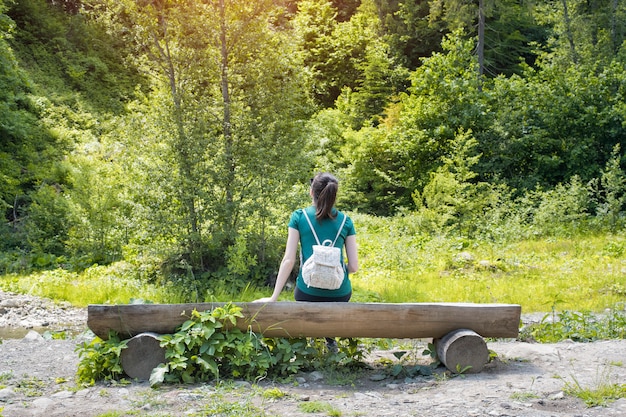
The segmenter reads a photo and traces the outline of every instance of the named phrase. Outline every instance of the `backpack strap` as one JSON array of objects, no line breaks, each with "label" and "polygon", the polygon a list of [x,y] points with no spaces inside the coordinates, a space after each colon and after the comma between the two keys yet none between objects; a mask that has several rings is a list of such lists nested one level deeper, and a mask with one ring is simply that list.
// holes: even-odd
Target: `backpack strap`
[{"label": "backpack strap", "polygon": [[[322,245],[321,244],[313,226],[307,214],[305,209],[303,209],[303,212],[313,234],[318,245]],[[331,246],[335,246],[336,241],[340,235],[343,228],[345,224],[347,216],[344,214],[343,220],[335,238]]]},{"label": "backpack strap", "polygon": [[334,240],[332,243],[332,246],[335,246],[336,240],[338,239],[345,224],[347,216],[344,213],[344,217],[340,227]]},{"label": "backpack strap", "polygon": [[307,221],[318,245],[322,245],[321,244],[316,233],[314,228],[306,212],[306,209],[303,209],[303,214],[304,214]]}]

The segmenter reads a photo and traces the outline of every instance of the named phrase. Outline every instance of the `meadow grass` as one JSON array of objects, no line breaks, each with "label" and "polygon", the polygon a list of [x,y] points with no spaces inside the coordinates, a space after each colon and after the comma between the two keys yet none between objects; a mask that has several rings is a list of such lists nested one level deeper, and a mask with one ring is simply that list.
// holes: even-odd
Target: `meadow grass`
[{"label": "meadow grass", "polygon": [[[581,235],[572,237],[534,239],[503,243],[456,238],[426,237],[412,230],[404,230],[398,222],[385,222],[371,218],[362,220],[358,236],[360,263],[360,271],[351,276],[354,291],[352,300],[363,302],[460,302],[521,304],[523,312],[547,312],[555,310],[600,311],[626,302],[626,237],[617,234]],[[6,275],[0,278],[0,286],[3,290],[36,295],[81,306],[103,303],[127,303],[143,300],[158,303],[189,302],[175,286],[151,284],[140,279],[134,267],[123,261],[109,266],[94,266],[80,273],[59,270],[45,271],[27,275]],[[249,301],[271,294],[271,288],[250,286],[235,295],[218,288],[194,301]],[[284,289],[280,300],[293,300],[292,292]]]},{"label": "meadow grass", "polygon": [[[368,248],[361,261],[361,270],[351,278],[355,291],[354,299],[360,301],[409,302],[460,302],[521,304],[524,312],[543,312],[560,309],[600,311],[626,301],[626,261],[623,250],[615,250],[616,246],[624,245],[624,237],[608,236],[581,236],[573,238],[529,240],[505,244],[482,242],[461,243],[444,239],[433,239],[418,246],[404,245],[395,246],[382,240],[379,233],[376,239],[365,243]],[[384,260],[385,253],[394,261]]]}]

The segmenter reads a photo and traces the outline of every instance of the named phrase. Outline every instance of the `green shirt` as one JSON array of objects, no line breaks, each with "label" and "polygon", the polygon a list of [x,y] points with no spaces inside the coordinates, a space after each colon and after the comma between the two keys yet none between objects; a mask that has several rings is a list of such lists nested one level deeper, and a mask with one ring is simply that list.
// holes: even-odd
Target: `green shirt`
[{"label": "green shirt", "polygon": [[[346,221],[339,236],[334,245],[342,249],[342,264],[344,264],[344,251],[345,239],[349,236],[356,234],[353,222],[346,214],[334,209],[332,214],[336,214],[335,219],[325,219],[318,223],[315,217],[315,206],[310,206],[305,209],[299,209],[293,212],[288,227],[298,230],[300,235],[301,267],[311,255],[313,251],[312,247],[317,244],[315,238],[307,221],[302,212],[306,210],[308,216],[321,243],[327,239],[334,240],[336,236],[344,216],[346,216]],[[347,268],[345,268],[345,277],[340,288],[334,290],[330,290],[308,287],[304,282],[302,276],[302,269],[300,268],[296,284],[300,291],[306,294],[323,297],[342,297],[351,293],[352,289]]]}]

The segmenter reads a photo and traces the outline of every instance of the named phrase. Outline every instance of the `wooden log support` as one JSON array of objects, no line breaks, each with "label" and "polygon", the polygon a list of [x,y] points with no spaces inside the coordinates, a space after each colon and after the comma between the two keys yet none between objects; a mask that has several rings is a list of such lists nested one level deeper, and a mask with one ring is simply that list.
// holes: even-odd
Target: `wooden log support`
[{"label": "wooden log support", "polygon": [[[268,337],[421,338],[441,338],[453,330],[469,329],[484,337],[517,338],[521,312],[520,305],[508,304],[435,303],[315,303],[301,302],[245,303],[235,303],[241,307],[244,318],[238,321],[237,327],[244,331],[252,331]],[[116,305],[88,305],[88,327],[98,336],[106,340],[109,330],[114,330],[124,339],[146,332],[165,334],[174,333],[177,327],[187,320],[192,310],[207,311],[225,303],[193,303],[189,304],[138,304]]]},{"label": "wooden log support", "polygon": [[126,349],[122,350],[120,356],[121,364],[124,371],[128,376],[134,379],[145,380],[149,380],[152,370],[160,364],[165,362],[165,348],[162,348],[158,339],[158,334],[151,332],[146,332],[137,335],[128,340]]},{"label": "wooden log support", "polygon": [[450,371],[454,373],[480,373],[489,359],[489,352],[486,344],[483,338],[474,331],[466,329],[459,329],[446,334],[443,338],[434,340],[437,354],[440,361]]}]

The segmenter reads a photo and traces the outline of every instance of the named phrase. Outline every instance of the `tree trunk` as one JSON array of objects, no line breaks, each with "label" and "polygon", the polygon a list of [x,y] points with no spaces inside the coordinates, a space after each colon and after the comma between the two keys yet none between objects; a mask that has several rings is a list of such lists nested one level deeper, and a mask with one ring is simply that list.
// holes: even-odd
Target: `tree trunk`
[{"label": "tree trunk", "polygon": [[571,28],[571,21],[569,16],[567,4],[567,0],[562,0],[563,9],[564,17],[564,21],[567,39],[568,39],[572,61],[576,65],[578,61],[573,35]]},{"label": "tree trunk", "polygon": [[478,42],[477,46],[478,64],[478,71],[479,91],[483,90],[482,89],[482,77],[484,73],[484,50],[485,36],[484,32],[485,28],[485,9],[484,0],[479,0],[478,17]]},{"label": "tree trunk", "polygon": [[231,102],[229,86],[229,56],[227,44],[227,25],[224,0],[219,0],[221,60],[221,89],[223,105],[223,119],[222,123],[223,127],[224,143],[224,165],[226,176],[224,181],[226,200],[226,208],[225,212],[224,225],[226,229],[226,236],[230,236],[233,225],[234,214],[232,208],[234,196],[233,190],[235,174],[235,164],[233,150],[233,139],[231,115]]},{"label": "tree trunk", "polygon": [[181,182],[180,192],[180,196],[185,214],[186,221],[189,228],[190,237],[187,241],[187,249],[192,257],[196,250],[199,230],[196,210],[195,205],[195,190],[191,187],[185,185],[193,182],[192,178],[193,172],[192,163],[190,159],[188,139],[185,133],[182,104],[180,94],[177,85],[177,76],[170,50],[168,36],[167,20],[163,15],[160,20],[161,26],[161,37],[164,43],[164,49],[160,44],[158,36],[154,35],[154,43],[155,47],[159,52],[160,56],[164,63],[163,69],[168,79],[173,106],[174,117],[174,121],[176,129],[176,141],[175,152],[178,158],[178,169]]}]

